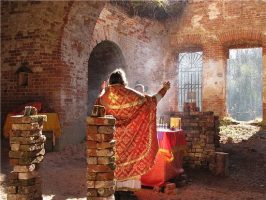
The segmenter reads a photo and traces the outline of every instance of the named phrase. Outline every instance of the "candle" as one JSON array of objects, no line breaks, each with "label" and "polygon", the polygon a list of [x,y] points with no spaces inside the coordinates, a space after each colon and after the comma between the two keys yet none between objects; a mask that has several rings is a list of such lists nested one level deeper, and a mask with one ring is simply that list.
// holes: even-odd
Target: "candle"
[{"label": "candle", "polygon": [[171,117],[170,120],[170,127],[172,128],[176,128],[180,129],[181,127],[181,118],[173,117]]}]

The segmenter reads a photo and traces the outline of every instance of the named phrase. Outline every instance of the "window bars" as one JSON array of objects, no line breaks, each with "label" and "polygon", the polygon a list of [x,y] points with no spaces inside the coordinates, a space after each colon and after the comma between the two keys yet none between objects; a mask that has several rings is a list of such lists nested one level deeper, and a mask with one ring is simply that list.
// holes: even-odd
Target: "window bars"
[{"label": "window bars", "polygon": [[182,53],[179,53],[178,66],[178,110],[183,112],[183,108],[184,102],[196,102],[197,108],[198,106],[201,111],[202,103],[202,73],[203,59],[202,61],[203,52],[186,52]]}]

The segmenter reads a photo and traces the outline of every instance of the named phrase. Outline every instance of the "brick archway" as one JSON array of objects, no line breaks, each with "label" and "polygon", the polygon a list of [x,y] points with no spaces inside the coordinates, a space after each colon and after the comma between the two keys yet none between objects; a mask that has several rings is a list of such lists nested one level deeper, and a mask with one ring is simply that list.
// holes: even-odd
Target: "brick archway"
[{"label": "brick archway", "polygon": [[179,51],[190,50],[201,49],[202,51],[205,47],[205,43],[207,43],[208,38],[205,37],[201,35],[197,34],[183,36],[181,35],[177,35],[177,41],[176,43],[172,43],[173,46],[176,46],[176,51],[181,52]]},{"label": "brick archway", "polygon": [[[265,84],[266,80],[265,78],[266,70],[266,61],[265,40],[262,33],[262,32],[255,30],[233,30],[231,31],[222,33],[218,35],[218,37],[220,44],[223,49],[223,54],[224,52],[225,59],[229,57],[229,49],[232,48],[243,48],[262,47],[263,49],[263,53],[262,68],[263,66],[262,73],[263,80],[262,81],[263,86],[262,90],[263,100],[263,121],[265,121],[266,119],[266,88]],[[224,67],[226,70],[227,66],[226,62],[224,62],[224,63]]]},{"label": "brick archway", "polygon": [[225,32],[218,35],[218,38],[222,46],[226,48],[233,47],[247,47],[262,46],[262,33],[258,31],[254,30],[232,30],[234,31]]},{"label": "brick archway", "polygon": [[[64,25],[61,32],[61,38],[59,46],[60,60],[64,68],[63,72],[65,77],[61,80],[61,85],[59,94],[60,98],[60,110],[59,110],[63,133],[59,143],[59,149],[63,148],[65,145],[79,142],[84,138],[86,125],[84,120],[87,115],[88,91],[88,60],[90,53],[89,47],[94,33],[94,29],[100,14],[105,6],[106,2],[73,2],[69,8],[68,13],[64,18]],[[92,12],[88,12],[89,9]]]},{"label": "brick archway", "polygon": [[90,115],[92,106],[95,102],[95,100],[99,94],[101,89],[100,88],[101,85],[103,81],[107,81],[108,77],[108,76],[111,72],[117,68],[121,68],[125,70],[126,65],[125,63],[125,59],[122,52],[120,48],[117,44],[113,42],[108,40],[104,40],[95,46],[92,51],[89,58],[88,65],[88,115]]},{"label": "brick archway", "polygon": [[[91,88],[88,83],[90,74],[94,74],[89,71],[90,67],[90,58],[95,48],[104,52],[103,48],[109,46],[114,57],[120,65],[119,67],[126,66],[124,56],[121,52],[126,52],[120,40],[117,36],[115,27],[110,27],[111,19],[104,19],[110,12],[109,4],[105,2],[74,2],[70,9],[68,14],[65,18],[66,22],[62,32],[62,36],[60,48],[61,58],[65,68],[64,73],[66,74],[62,84],[60,100],[63,119],[63,140],[65,144],[77,142],[84,137],[85,129],[84,120],[90,110],[90,108],[99,92],[100,81],[114,68],[106,66],[102,72],[98,71],[100,77]],[[106,59],[102,57],[102,60],[110,61],[110,59]],[[93,14],[86,12],[90,9]],[[92,90],[92,96],[89,95]],[[107,62],[103,65],[108,65]]]}]

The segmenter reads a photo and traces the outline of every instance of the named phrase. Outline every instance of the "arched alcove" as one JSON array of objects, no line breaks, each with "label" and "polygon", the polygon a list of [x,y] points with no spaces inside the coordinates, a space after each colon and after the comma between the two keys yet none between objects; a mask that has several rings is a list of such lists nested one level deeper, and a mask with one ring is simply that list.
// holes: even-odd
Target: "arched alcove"
[{"label": "arched alcove", "polygon": [[95,101],[101,90],[101,85],[103,81],[108,79],[108,75],[114,70],[117,68],[121,68],[125,70],[126,64],[125,65],[125,60],[121,50],[118,45],[113,42],[106,40],[105,40],[96,45],[91,52],[88,64],[88,114],[92,113],[91,112],[91,109],[95,102]]}]

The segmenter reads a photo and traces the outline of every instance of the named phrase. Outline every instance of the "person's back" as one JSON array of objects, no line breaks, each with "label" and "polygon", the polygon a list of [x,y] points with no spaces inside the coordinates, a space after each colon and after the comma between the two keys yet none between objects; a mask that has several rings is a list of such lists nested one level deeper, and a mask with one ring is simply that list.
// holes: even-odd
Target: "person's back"
[{"label": "person's back", "polygon": [[[126,80],[124,77],[123,71],[117,70],[110,75],[109,81],[109,85],[100,96],[96,103],[105,106],[106,112],[107,114],[112,115],[116,118],[116,129],[115,133],[116,145],[116,164],[115,177],[118,181],[118,186],[120,181],[128,180],[137,177],[139,177],[147,172],[153,166],[155,157],[158,150],[158,146],[156,130],[156,114],[157,96],[152,96],[144,95],[126,86]],[[170,88],[170,83],[168,88],[164,89],[161,96]]]}]

